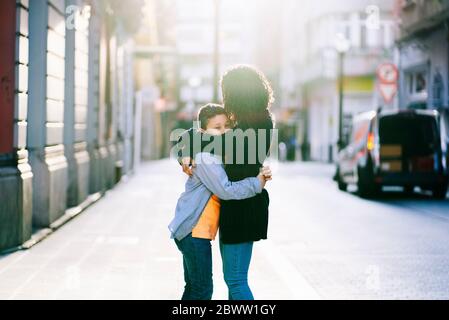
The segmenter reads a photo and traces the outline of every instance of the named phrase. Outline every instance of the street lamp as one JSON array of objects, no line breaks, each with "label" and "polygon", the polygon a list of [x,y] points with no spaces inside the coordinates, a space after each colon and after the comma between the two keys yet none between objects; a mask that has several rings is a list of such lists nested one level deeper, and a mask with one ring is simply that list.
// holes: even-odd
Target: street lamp
[{"label": "street lamp", "polygon": [[343,82],[344,64],[344,60],[346,52],[350,49],[350,44],[346,36],[342,33],[336,34],[335,48],[338,53],[338,80],[339,102],[339,122],[338,141],[337,143],[339,152],[343,147],[343,105],[344,91]]},{"label": "street lamp", "polygon": [[202,79],[199,77],[194,76],[194,77],[189,78],[188,81],[189,87],[191,88],[192,96],[192,100],[193,108],[195,108],[197,103],[198,103],[198,97],[197,95],[198,89],[201,85],[202,83]]},{"label": "street lamp", "polygon": [[214,0],[214,41],[213,64],[213,102],[218,104],[218,89],[219,75],[220,53],[220,0]]}]

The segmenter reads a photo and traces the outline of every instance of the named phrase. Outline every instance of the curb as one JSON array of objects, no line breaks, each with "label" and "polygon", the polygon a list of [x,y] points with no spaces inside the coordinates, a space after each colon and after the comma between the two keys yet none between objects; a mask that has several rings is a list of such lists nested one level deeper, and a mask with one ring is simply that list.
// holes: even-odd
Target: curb
[{"label": "curb", "polygon": [[114,187],[108,190],[102,191],[89,195],[82,203],[77,206],[69,208],[65,211],[64,215],[59,218],[54,222],[47,228],[39,229],[32,235],[30,239],[25,242],[21,245],[11,248],[0,251],[0,257],[19,251],[23,250],[27,250],[31,248],[35,245],[41,242],[60,228],[67,223],[79,215],[92,205],[105,196],[108,191],[113,189],[120,184],[126,183],[136,172],[133,170],[128,173],[122,176],[118,182],[114,186]]},{"label": "curb", "polygon": [[23,243],[22,245],[9,249],[0,252],[0,256],[10,254],[19,251],[23,250],[27,250],[31,248],[45,239],[59,229],[64,225],[79,215],[92,205],[102,198],[105,194],[105,192],[98,192],[88,196],[86,200],[79,205],[75,207],[70,208],[65,211],[64,215],[51,224],[49,228],[40,229],[33,234],[30,239]]},{"label": "curb", "polygon": [[79,205],[75,207],[70,208],[65,211],[64,215],[51,224],[49,228],[42,229],[35,233],[30,239],[20,246],[20,250],[27,250],[39,243],[45,239],[50,235],[83,212],[86,209],[95,203],[104,196],[105,193],[98,192],[88,196],[86,200]]}]

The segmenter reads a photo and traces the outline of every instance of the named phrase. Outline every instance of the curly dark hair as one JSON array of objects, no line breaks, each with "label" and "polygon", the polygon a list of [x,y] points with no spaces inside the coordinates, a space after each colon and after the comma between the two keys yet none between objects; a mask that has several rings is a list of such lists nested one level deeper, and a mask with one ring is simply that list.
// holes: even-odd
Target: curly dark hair
[{"label": "curly dark hair", "polygon": [[202,107],[201,107],[198,113],[198,120],[200,123],[202,129],[205,130],[207,129],[207,126],[210,119],[218,115],[227,115],[227,113],[223,107],[222,105],[214,104],[210,103],[206,105]]},{"label": "curly dark hair", "polygon": [[225,72],[221,79],[221,86],[222,90],[224,107],[230,116],[238,125],[243,126],[256,122],[271,115],[269,110],[274,100],[274,96],[272,88],[269,82],[262,72],[254,67],[247,65],[236,65]]}]

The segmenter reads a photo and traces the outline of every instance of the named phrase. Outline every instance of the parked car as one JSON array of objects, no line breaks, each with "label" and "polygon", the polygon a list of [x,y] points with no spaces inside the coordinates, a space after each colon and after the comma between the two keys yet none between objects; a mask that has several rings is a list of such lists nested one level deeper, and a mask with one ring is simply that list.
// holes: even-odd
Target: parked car
[{"label": "parked car", "polygon": [[441,121],[440,119],[442,137],[443,147],[443,152],[445,155],[446,163],[446,167],[448,171],[449,169],[449,110],[445,109],[446,110],[442,110],[441,115]]},{"label": "parked car", "polygon": [[441,136],[438,111],[430,110],[406,110],[402,111],[375,111],[364,113],[354,117],[352,127],[352,132],[349,143],[339,154],[336,176],[337,183],[340,190],[346,190],[349,184],[357,184],[359,195],[363,197],[370,197],[381,191],[382,186],[402,186],[406,192],[413,192],[415,185],[424,190],[430,190],[435,198],[441,199],[446,197],[448,186],[448,177],[447,162],[443,153],[443,144]]}]

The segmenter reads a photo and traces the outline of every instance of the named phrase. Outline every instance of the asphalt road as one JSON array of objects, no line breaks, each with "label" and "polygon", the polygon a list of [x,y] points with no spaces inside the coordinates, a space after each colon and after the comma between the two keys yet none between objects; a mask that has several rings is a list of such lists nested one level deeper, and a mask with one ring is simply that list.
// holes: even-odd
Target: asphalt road
[{"label": "asphalt road", "polygon": [[[313,163],[273,164],[274,179],[267,187],[271,197],[269,240],[256,243],[250,273],[250,284],[257,299],[449,299],[449,200],[436,201],[425,195],[406,196],[396,191],[388,191],[376,200],[363,200],[354,194],[339,191],[332,180],[333,166]],[[121,183],[101,200],[39,244],[28,250],[0,257],[0,299],[177,299],[181,296],[183,284],[181,257],[169,236],[167,226],[173,214],[177,197],[182,191],[185,178],[175,163],[165,160],[143,165],[136,175]],[[227,295],[221,272],[221,263],[216,243],[214,243],[214,299],[226,299]]]},{"label": "asphalt road", "polygon": [[417,193],[408,197],[398,190],[386,190],[377,200],[365,200],[352,193],[346,193],[339,191],[331,179],[333,167],[314,164],[292,164],[279,166],[278,179],[273,180],[271,234],[273,239],[296,268],[318,292],[324,299],[449,299],[449,200],[441,201],[432,200],[430,196]]}]

